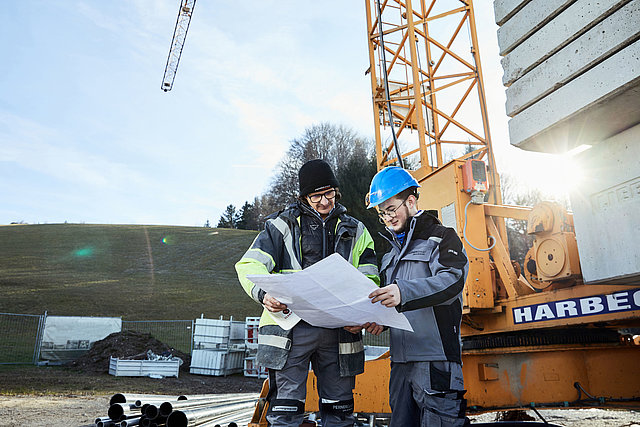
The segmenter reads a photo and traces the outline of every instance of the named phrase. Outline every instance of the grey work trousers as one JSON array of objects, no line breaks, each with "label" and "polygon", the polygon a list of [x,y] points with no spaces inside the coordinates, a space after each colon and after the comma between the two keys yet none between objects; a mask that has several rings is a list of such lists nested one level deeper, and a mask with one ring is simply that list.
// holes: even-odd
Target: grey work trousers
[{"label": "grey work trousers", "polygon": [[[301,320],[293,329],[291,349],[284,367],[280,370],[270,370],[270,402],[276,400],[284,400],[304,402],[306,397],[306,383],[310,361],[317,379],[318,390],[321,403],[331,403],[347,401],[353,398],[353,389],[355,385],[355,377],[340,377],[338,360],[339,352],[338,330],[315,327]],[[299,427],[303,420],[305,413],[268,413],[267,420],[272,427]],[[354,419],[352,412],[339,414],[323,412],[321,404],[322,427],[349,427],[354,425]]]},{"label": "grey work trousers", "polygon": [[390,393],[390,404],[392,411],[390,427],[453,427],[464,426],[467,421],[464,415],[463,384],[462,369],[461,364],[453,362],[443,361],[441,362],[419,362],[397,363],[392,362],[389,387]]}]

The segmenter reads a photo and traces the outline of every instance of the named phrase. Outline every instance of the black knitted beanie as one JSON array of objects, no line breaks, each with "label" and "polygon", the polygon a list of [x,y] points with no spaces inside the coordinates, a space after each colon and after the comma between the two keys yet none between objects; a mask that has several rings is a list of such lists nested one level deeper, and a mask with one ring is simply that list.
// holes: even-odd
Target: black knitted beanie
[{"label": "black knitted beanie", "polygon": [[325,161],[321,159],[316,159],[307,162],[301,167],[298,174],[299,180],[300,195],[305,196],[311,193],[327,188],[340,186],[329,164]]}]

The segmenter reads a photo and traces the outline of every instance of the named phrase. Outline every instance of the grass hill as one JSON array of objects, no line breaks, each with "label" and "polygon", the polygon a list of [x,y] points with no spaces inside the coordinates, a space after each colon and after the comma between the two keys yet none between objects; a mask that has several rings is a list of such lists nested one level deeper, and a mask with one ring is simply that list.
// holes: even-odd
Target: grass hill
[{"label": "grass hill", "polygon": [[195,227],[125,225],[49,224],[0,226],[0,312],[34,314],[41,314],[46,310],[51,315],[96,316],[121,316],[126,320],[194,319],[204,313],[205,317],[233,316],[239,320],[247,316],[258,316],[262,309],[243,292],[236,276],[234,265],[250,245],[257,233],[252,231]]}]

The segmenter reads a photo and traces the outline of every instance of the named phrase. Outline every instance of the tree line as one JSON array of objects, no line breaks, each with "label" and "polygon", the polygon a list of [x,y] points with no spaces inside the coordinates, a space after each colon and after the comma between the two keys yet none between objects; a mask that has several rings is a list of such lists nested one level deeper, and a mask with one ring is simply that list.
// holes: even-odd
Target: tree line
[{"label": "tree line", "polygon": [[298,179],[298,170],[307,161],[320,158],[328,162],[332,167],[340,184],[341,204],[348,208],[348,213],[362,221],[372,234],[377,234],[374,230],[380,229],[376,214],[365,207],[364,198],[368,191],[370,182],[376,172],[374,142],[360,136],[353,130],[343,126],[326,123],[320,123],[307,128],[301,136],[292,140],[287,151],[276,167],[270,183],[269,192],[254,198],[253,202],[246,201],[239,209],[232,204],[228,205],[218,220],[217,227],[256,230],[261,229],[267,216],[295,202],[299,192]]}]

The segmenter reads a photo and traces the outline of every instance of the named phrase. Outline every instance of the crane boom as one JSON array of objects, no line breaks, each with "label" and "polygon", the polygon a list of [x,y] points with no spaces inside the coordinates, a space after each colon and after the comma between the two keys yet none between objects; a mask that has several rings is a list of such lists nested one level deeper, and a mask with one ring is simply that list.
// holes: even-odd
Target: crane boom
[{"label": "crane boom", "polygon": [[173,84],[184,45],[196,0],[181,0],[176,24],[164,73],[161,89],[166,92],[172,89]]}]

